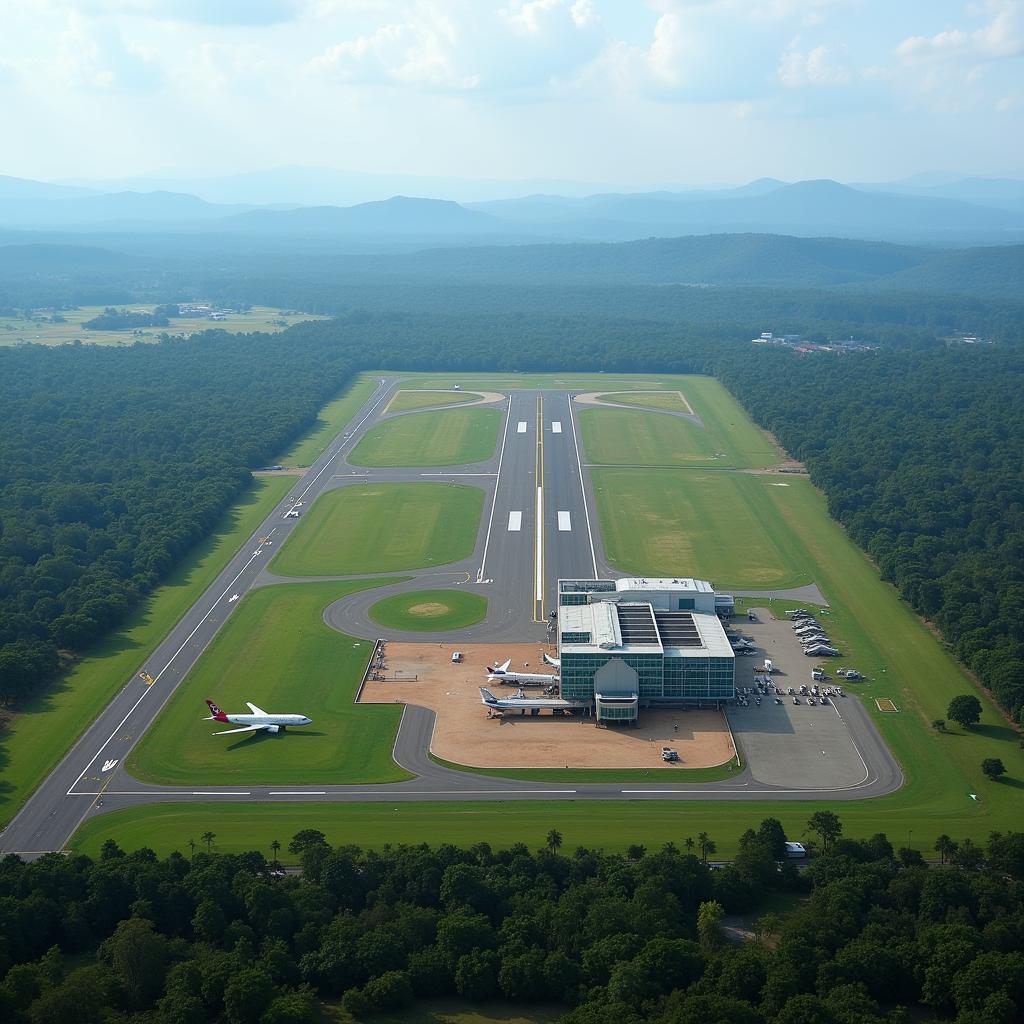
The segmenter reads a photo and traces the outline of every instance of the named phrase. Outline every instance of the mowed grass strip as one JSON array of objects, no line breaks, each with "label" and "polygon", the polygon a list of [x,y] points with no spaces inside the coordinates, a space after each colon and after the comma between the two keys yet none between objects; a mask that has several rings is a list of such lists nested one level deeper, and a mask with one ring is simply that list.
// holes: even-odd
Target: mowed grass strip
[{"label": "mowed grass strip", "polygon": [[709,436],[714,438],[715,450],[725,452],[727,457],[723,462],[738,468],[763,468],[776,465],[787,457],[781,448],[763,431],[757,427],[736,400],[717,379],[709,376],[693,375],[669,378],[683,393],[701,419]]},{"label": "mowed grass strip", "polygon": [[348,458],[352,465],[379,468],[408,467],[427,467],[470,464],[487,460],[494,455],[503,414],[495,409],[457,409],[449,411],[428,412],[386,420],[376,425],[365,434]]},{"label": "mowed grass strip", "polygon": [[419,591],[391,596],[383,599],[370,607],[368,613],[371,619],[383,626],[393,629],[411,631],[439,632],[467,627],[483,620],[487,612],[487,599],[471,592],[438,589]]},{"label": "mowed grass strip", "polygon": [[478,401],[482,396],[473,392],[468,392],[445,390],[427,391],[415,390],[400,390],[395,395],[385,411],[389,414],[442,406],[453,406]]},{"label": "mowed grass strip", "polygon": [[616,392],[599,395],[597,400],[601,401],[643,408],[649,408],[685,414],[689,414],[693,411],[683,400],[680,396],[681,392]]},{"label": "mowed grass strip", "polygon": [[279,575],[297,577],[400,571],[444,564],[468,557],[474,550],[484,498],[484,491],[473,487],[435,483],[365,484],[347,486],[321,494],[271,563],[271,571]]},{"label": "mowed grass strip", "polygon": [[[323,610],[334,601],[393,579],[278,585],[250,591],[236,609],[129,759],[129,770],[144,780],[177,785],[231,785],[393,782],[409,777],[391,760],[391,751],[402,708],[388,705],[353,705],[353,698],[374,644],[338,633],[323,622]],[[247,700],[269,713],[299,713],[311,717],[314,724],[274,735],[263,733],[213,737],[226,726],[204,720],[208,697],[229,713],[248,713]]]},{"label": "mowed grass strip", "polygon": [[717,449],[714,439],[708,432],[689,420],[640,411],[588,408],[578,415],[587,462],[603,465],[653,466],[726,465],[726,460],[714,458]]},{"label": "mowed grass strip", "polygon": [[4,773],[0,790],[0,824],[10,820],[19,807],[120,688],[133,677],[169,631],[207,587],[288,490],[293,480],[278,477],[257,479],[208,538],[194,549],[174,572],[129,618],[122,628],[94,646],[86,657],[45,692],[29,702],[0,734],[0,764]]},{"label": "mowed grass strip", "polygon": [[274,462],[291,467],[303,468],[312,465],[359,409],[372,395],[377,386],[377,381],[360,378],[355,381],[340,395],[322,408],[312,429]]},{"label": "mowed grass strip", "polygon": [[604,468],[591,471],[606,555],[615,568],[640,576],[695,576],[712,580],[718,588],[783,588],[810,583],[814,567],[776,507],[764,498],[759,476],[726,472],[663,472],[655,470]]}]

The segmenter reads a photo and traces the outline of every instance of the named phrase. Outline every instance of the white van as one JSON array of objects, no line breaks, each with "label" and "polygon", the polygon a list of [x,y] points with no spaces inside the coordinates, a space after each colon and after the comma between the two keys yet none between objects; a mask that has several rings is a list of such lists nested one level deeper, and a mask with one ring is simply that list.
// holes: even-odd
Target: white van
[{"label": "white van", "polygon": [[454,664],[461,663],[463,659],[463,654],[459,651],[453,651],[451,658],[451,662]]}]

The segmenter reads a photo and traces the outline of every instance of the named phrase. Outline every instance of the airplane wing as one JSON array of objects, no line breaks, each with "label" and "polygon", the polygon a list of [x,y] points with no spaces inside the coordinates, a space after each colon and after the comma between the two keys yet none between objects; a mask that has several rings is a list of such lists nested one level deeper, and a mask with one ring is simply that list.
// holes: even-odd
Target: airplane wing
[{"label": "airplane wing", "polygon": [[214,733],[211,735],[219,736],[252,731],[256,731],[267,727],[264,725],[251,725],[235,729]]},{"label": "airplane wing", "polygon": [[245,702],[253,714],[258,715],[262,715],[264,716],[268,714],[250,702]]}]

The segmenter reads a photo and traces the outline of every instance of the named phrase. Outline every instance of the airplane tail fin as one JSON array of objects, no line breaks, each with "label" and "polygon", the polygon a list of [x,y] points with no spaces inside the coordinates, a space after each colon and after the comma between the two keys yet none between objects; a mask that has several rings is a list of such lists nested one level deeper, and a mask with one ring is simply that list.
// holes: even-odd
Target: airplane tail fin
[{"label": "airplane tail fin", "polygon": [[483,704],[492,705],[497,703],[497,699],[491,691],[484,687],[479,687],[481,697]]},{"label": "airplane tail fin", "polygon": [[228,722],[228,719],[225,713],[215,704],[211,700],[207,699],[206,702],[211,712],[211,716],[209,720],[215,720],[221,722]]}]

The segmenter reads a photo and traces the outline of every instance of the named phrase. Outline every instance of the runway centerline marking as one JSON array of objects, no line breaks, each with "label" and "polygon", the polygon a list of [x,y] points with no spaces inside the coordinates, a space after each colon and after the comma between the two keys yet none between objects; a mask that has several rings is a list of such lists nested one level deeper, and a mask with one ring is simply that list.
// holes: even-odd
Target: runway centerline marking
[{"label": "runway centerline marking", "polygon": [[558,521],[558,530],[562,532],[571,531],[571,515],[569,511],[558,511],[557,515]]},{"label": "runway centerline marking", "polygon": [[527,431],[527,421],[518,421],[517,426],[517,434],[525,434]]},{"label": "runway centerline marking", "polygon": [[521,530],[523,511],[509,511],[508,528],[508,532],[517,532]]},{"label": "runway centerline marking", "polygon": [[559,421],[552,421],[551,428],[553,434],[562,434],[562,423]]},{"label": "runway centerline marking", "polygon": [[483,582],[484,574],[494,516],[497,504],[497,498],[499,491],[502,466],[509,425],[511,421],[511,398],[509,398],[505,425],[499,457],[495,483],[481,563],[477,576],[477,583]]}]

